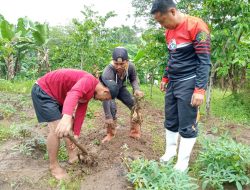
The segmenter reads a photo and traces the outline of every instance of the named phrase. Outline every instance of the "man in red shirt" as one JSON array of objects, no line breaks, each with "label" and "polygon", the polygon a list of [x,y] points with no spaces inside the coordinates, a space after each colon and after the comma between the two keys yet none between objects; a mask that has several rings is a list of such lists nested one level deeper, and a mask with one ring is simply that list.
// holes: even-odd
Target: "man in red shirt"
[{"label": "man in red shirt", "polygon": [[[174,169],[181,171],[185,171],[188,167],[191,152],[196,140],[198,130],[199,106],[204,102],[204,96],[207,85],[211,65],[210,58],[210,33],[208,27],[204,21],[198,18],[186,15],[178,11],[173,0],[155,0],[150,13],[154,15],[155,20],[161,24],[166,30],[166,40],[168,47],[169,55],[165,72],[161,84],[161,90],[166,91],[165,100],[165,117],[166,139],[166,153],[159,159],[163,162],[167,162],[176,155],[178,133],[181,137],[179,146],[178,159]],[[168,84],[166,90],[165,88],[165,84]]]},{"label": "man in red shirt", "polygon": [[[98,80],[92,75],[84,71],[71,69],[60,69],[49,73],[37,80],[36,84],[32,87],[32,98],[35,111],[39,122],[48,122],[49,132],[47,139],[47,147],[49,156],[50,168],[52,175],[58,179],[62,179],[67,178],[67,172],[58,164],[57,156],[60,143],[60,138],[67,136],[72,129],[76,138],[79,137],[81,128],[84,120],[88,104],[91,98],[102,101],[115,98],[118,94],[118,86],[114,81],[102,79]],[[65,138],[66,145],[69,155],[69,162],[74,162],[77,158],[77,152],[71,141],[67,138]]]}]

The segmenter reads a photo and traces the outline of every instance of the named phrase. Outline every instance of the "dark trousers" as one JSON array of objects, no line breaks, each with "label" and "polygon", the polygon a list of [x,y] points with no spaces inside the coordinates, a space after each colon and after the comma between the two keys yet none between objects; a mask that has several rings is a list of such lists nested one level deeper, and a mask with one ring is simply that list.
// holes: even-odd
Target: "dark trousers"
[{"label": "dark trousers", "polygon": [[191,99],[194,91],[195,85],[195,78],[193,78],[188,80],[182,81],[173,81],[169,82],[166,90],[165,101],[165,128],[173,132],[179,132],[180,135],[185,138],[192,138],[197,137],[198,131],[197,124],[198,126],[198,120],[197,122],[198,114],[198,108],[196,107],[192,107],[191,104]]},{"label": "dark trousers", "polygon": [[[134,101],[133,97],[129,92],[125,86],[124,86],[119,89],[119,93],[117,97],[117,99],[118,99],[131,110],[134,105],[135,102]],[[115,121],[116,118],[117,108],[115,100],[114,99],[110,101],[110,108],[112,116]]]}]

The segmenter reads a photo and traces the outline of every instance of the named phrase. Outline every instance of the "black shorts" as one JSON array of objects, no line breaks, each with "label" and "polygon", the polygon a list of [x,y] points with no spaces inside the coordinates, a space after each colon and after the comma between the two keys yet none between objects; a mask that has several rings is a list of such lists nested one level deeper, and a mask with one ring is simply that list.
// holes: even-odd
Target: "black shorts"
[{"label": "black shorts", "polygon": [[34,108],[36,113],[37,118],[39,123],[46,122],[50,122],[58,120],[62,118],[62,108],[57,101],[42,90],[38,84],[34,84],[31,94]]}]

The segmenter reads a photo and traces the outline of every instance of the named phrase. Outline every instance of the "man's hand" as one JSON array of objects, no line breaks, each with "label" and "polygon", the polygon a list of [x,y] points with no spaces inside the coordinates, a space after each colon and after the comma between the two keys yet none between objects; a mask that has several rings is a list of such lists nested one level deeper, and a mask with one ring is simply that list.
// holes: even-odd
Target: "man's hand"
[{"label": "man's hand", "polygon": [[69,136],[68,135],[72,128],[73,122],[72,116],[70,115],[64,114],[62,118],[57,126],[56,130],[55,131],[56,135],[61,138],[65,136]]},{"label": "man's hand", "polygon": [[191,104],[193,107],[197,107],[201,105],[202,105],[202,104],[204,100],[204,95],[202,94],[194,93],[191,100]]},{"label": "man's hand", "polygon": [[106,124],[110,125],[114,123],[114,120],[112,119],[106,119],[105,122]]},{"label": "man's hand", "polygon": [[165,91],[166,85],[167,83],[163,81],[160,83],[160,89],[162,92]]},{"label": "man's hand", "polygon": [[134,96],[143,97],[144,95],[144,93],[143,92],[139,90],[135,90],[134,95]]}]

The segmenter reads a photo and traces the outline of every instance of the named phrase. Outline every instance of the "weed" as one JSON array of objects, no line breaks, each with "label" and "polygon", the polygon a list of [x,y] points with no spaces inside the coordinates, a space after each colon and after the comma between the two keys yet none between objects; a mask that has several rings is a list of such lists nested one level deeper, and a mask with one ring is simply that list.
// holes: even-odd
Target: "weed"
[{"label": "weed", "polygon": [[202,181],[202,189],[206,189],[208,187],[212,187],[218,189],[223,189],[223,185],[227,183],[234,183],[238,190],[243,188],[242,186],[250,184],[250,179],[247,173],[250,167],[250,156],[249,147],[236,142],[227,136],[223,136],[213,141],[210,139],[201,141],[202,146],[202,150],[199,154],[193,169],[197,175]]},{"label": "weed", "polygon": [[3,113],[1,114],[5,117],[3,118],[8,118],[12,116],[16,111],[16,109],[10,104],[4,104],[0,103],[0,113]]},{"label": "weed", "polygon": [[0,142],[4,141],[10,138],[12,134],[10,128],[9,127],[5,127],[0,125]]},{"label": "weed", "polygon": [[70,181],[60,180],[56,180],[55,178],[51,177],[48,181],[48,183],[51,188],[55,188],[59,190],[69,190],[67,189],[74,190],[79,190],[80,188],[81,183],[80,179],[75,179]]},{"label": "weed", "polygon": [[171,163],[165,164],[159,164],[158,162],[154,161],[150,161],[142,159],[138,159],[133,161],[133,162],[129,164],[130,170],[127,176],[129,180],[133,184],[135,189],[138,190],[182,190],[191,189],[193,190],[198,189],[198,185],[196,184],[195,179],[192,178],[186,173],[176,171]]},{"label": "weed", "polygon": [[93,144],[97,145],[98,147],[101,143],[99,139],[95,139],[93,142]]},{"label": "weed", "polygon": [[39,151],[46,152],[46,143],[44,137],[34,137],[36,138],[29,139],[24,141],[20,144],[13,147],[12,150],[14,151],[18,151],[24,155],[30,156],[34,155],[35,150],[36,151]]}]

